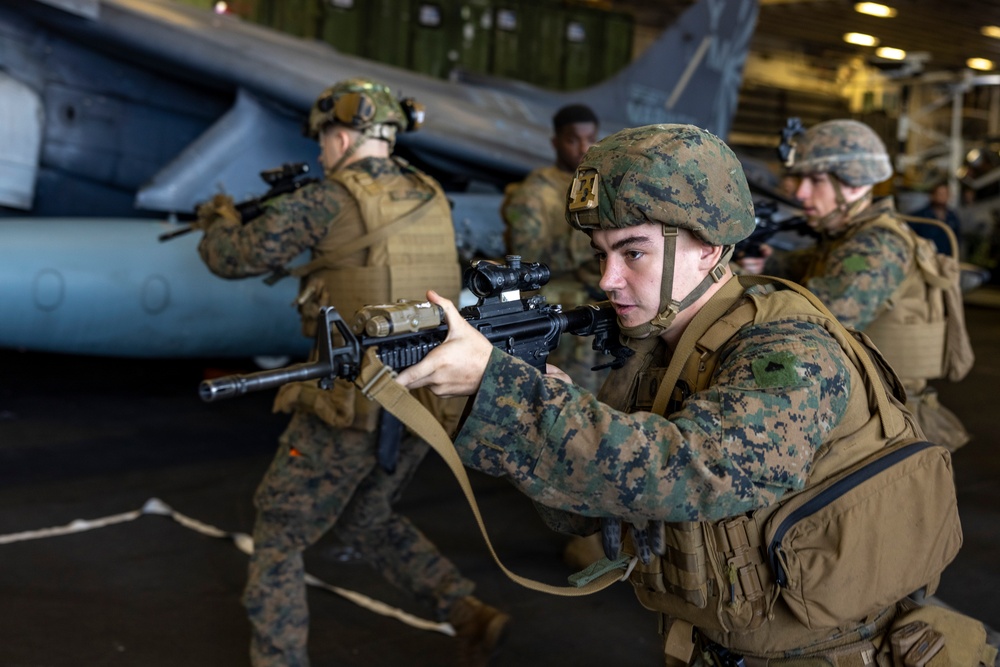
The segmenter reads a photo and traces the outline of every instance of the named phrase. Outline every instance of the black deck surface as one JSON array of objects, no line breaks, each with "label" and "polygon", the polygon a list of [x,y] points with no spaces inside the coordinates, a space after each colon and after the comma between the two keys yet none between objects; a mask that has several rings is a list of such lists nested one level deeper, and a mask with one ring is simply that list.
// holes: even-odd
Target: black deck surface
[{"label": "black deck surface", "polygon": [[[287,417],[270,413],[271,393],[210,404],[200,402],[195,388],[206,373],[253,370],[235,361],[145,361],[71,357],[0,350],[0,536],[138,511],[150,498],[158,498],[178,512],[227,532],[250,532],[253,519],[251,496],[270,459]],[[207,537],[163,516],[146,515],[134,520],[73,534],[7,543],[0,537],[0,667],[174,666],[221,667],[247,664],[248,630],[239,601],[247,560],[230,539]],[[526,590],[507,580],[491,560],[458,487],[442,462],[432,452],[399,505],[479,587],[478,596],[509,611],[514,619],[508,641],[494,665],[659,665],[655,616],[640,607],[626,584],[586,598],[558,598]],[[997,628],[1000,618],[1000,309],[969,305],[967,315],[977,357],[976,367],[962,384],[938,383],[942,401],[961,417],[975,438],[954,456],[965,542],[962,552],[944,575],[937,597]],[[367,611],[331,592],[313,588],[310,593],[312,616],[310,648],[314,666],[453,665],[454,640]],[[505,563],[517,573],[561,585],[569,569],[560,561],[564,539],[544,528],[528,501],[503,482],[470,473],[493,540]],[[329,584],[357,591],[425,618],[429,614],[363,564],[338,562],[335,543],[328,538],[306,553],[307,570]]]}]

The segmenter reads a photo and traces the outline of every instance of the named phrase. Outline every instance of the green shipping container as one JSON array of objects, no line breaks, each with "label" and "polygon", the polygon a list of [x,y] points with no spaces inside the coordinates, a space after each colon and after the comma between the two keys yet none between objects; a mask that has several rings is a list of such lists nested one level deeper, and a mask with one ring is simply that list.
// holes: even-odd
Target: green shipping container
[{"label": "green shipping container", "polygon": [[317,34],[319,21],[319,0],[277,0],[273,4],[271,26],[290,34],[307,38],[315,38]]},{"label": "green shipping container", "polygon": [[597,64],[598,68],[594,75],[594,82],[602,81],[618,72],[631,62],[632,55],[634,28],[634,19],[631,14],[620,12],[609,12],[603,20],[602,44],[600,50],[601,56]]},{"label": "green shipping container", "polygon": [[444,79],[459,58],[457,44],[460,37],[459,4],[458,0],[414,0],[411,8],[413,20],[412,24],[409,65],[410,69]]},{"label": "green shipping container", "polygon": [[361,55],[365,57],[404,68],[409,67],[411,11],[411,0],[365,0],[358,5],[363,7],[365,13],[363,46]]},{"label": "green shipping container", "polygon": [[324,0],[321,16],[319,36],[322,40],[330,44],[340,52],[359,56],[362,52],[363,19],[364,15],[360,6],[365,0]]},{"label": "green shipping container", "polygon": [[533,2],[525,2],[522,7],[523,23],[519,75],[521,79],[547,89],[558,89],[563,87],[563,68],[565,11],[560,7],[551,3]]},{"label": "green shipping container", "polygon": [[604,13],[580,9],[566,10],[562,36],[563,43],[561,88],[570,90],[583,88],[593,83],[601,62],[602,32],[602,20]]},{"label": "green shipping container", "polygon": [[493,45],[493,30],[494,20],[491,0],[464,0],[459,10],[458,66],[467,71],[479,73],[489,73],[491,65],[491,57]]},{"label": "green shipping container", "polygon": [[491,63],[491,71],[494,75],[514,79],[522,79],[522,52],[526,47],[526,40],[522,35],[522,28],[521,3],[508,0],[502,0],[496,3],[494,10],[492,54]]}]

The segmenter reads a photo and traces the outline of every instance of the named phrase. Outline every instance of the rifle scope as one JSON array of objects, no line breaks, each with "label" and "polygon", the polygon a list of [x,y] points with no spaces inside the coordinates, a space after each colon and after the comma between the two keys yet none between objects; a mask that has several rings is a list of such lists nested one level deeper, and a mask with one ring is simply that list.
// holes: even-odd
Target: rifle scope
[{"label": "rifle scope", "polygon": [[465,271],[464,283],[477,297],[487,298],[500,296],[504,292],[515,290],[531,291],[539,289],[550,280],[550,271],[545,263],[532,263],[522,264],[520,255],[506,255],[506,265],[482,261],[478,261]]}]

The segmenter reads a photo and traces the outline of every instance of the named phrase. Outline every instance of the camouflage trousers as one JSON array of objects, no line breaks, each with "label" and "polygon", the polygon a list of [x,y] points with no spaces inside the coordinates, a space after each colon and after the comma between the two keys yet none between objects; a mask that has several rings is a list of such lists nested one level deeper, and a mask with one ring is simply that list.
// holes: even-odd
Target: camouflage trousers
[{"label": "camouflage trousers", "polygon": [[253,666],[308,667],[307,643],[309,619],[302,552],[331,529],[345,545],[353,547],[394,586],[411,593],[421,602],[434,609],[438,619],[445,619],[454,602],[472,593],[474,586],[416,527],[392,508],[429,449],[428,444],[411,436],[403,438],[396,471],[389,476],[376,464],[376,434],[333,428],[311,414],[296,412],[281,438],[278,452],[255,494],[254,551],[250,559],[248,580],[243,599],[252,628],[251,659]]}]

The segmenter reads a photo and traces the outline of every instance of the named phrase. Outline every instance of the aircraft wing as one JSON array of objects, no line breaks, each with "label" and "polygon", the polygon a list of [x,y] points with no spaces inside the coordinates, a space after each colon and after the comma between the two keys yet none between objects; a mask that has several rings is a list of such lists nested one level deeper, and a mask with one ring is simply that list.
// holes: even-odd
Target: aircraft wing
[{"label": "aircraft wing", "polygon": [[[386,83],[400,96],[413,97],[427,108],[427,119],[420,131],[400,135],[396,151],[440,180],[454,203],[453,216],[462,255],[502,256],[502,225],[498,210],[503,185],[551,161],[551,116],[562,104],[587,103],[598,113],[604,134],[626,126],[672,122],[698,124],[725,138],[736,107],[743,65],[756,22],[758,0],[697,0],[634,62],[606,81],[585,90],[554,92],[523,84],[480,77],[445,81],[337,52],[334,46],[285,34],[244,20],[164,0],[8,0],[0,5],[0,145],[0,267],[9,280],[0,280],[0,346],[83,354],[159,357],[301,353],[304,344],[290,302],[291,281],[274,291],[255,280],[225,281],[206,274],[192,246],[194,238],[151,248],[157,235],[178,226],[162,219],[187,215],[221,189],[241,201],[265,191],[259,172],[290,162],[317,163],[317,144],[301,136],[302,121],[318,93],[338,80],[363,75]],[[278,318],[288,321],[282,329],[270,325]]]},{"label": "aircraft wing", "polygon": [[[523,84],[446,81],[341,53],[326,43],[294,37],[229,15],[221,15],[165,0],[63,0],[57,4],[83,6],[75,12],[56,8],[47,2],[16,0],[36,21],[105,53],[126,54],[152,68],[185,79],[239,92],[245,107],[249,98],[274,117],[277,123],[297,130],[300,123],[288,121],[305,115],[318,93],[335,81],[360,75],[384,82],[401,96],[413,96],[428,108],[427,119],[421,131],[400,137],[399,148],[444,181],[450,176],[502,185],[551,160],[550,117],[556,108],[572,101],[586,102],[596,110],[605,132],[648,123],[677,122],[697,124],[725,137],[736,106],[744,62],[756,20],[756,0],[702,0],[691,7],[639,59],[616,76],[590,89],[559,94]],[[185,192],[175,186],[182,168],[196,182],[237,192],[260,187],[256,172],[279,163],[259,155],[239,177],[219,177],[218,152],[200,143],[197,156],[186,156],[165,175],[159,174],[139,193],[139,208],[168,211],[191,210],[192,204],[211,196],[214,191]],[[218,159],[207,166],[217,177],[206,180],[198,156],[207,153]],[[302,144],[288,150],[300,158]],[[227,116],[221,121],[231,125],[237,120]],[[281,141],[295,145],[293,136]]]}]

